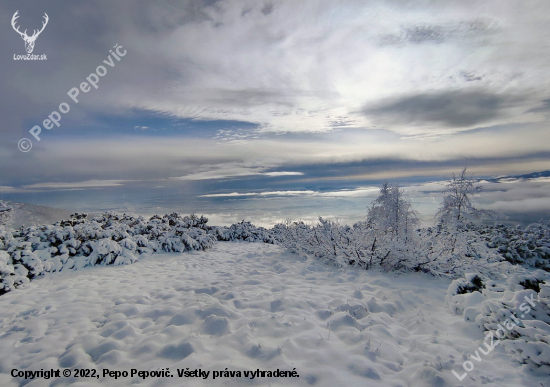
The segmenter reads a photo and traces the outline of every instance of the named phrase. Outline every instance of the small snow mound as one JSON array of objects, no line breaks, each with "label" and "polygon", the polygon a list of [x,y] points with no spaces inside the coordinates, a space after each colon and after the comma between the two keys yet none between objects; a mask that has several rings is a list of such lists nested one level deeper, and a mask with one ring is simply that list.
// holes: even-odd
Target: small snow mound
[{"label": "small snow mound", "polygon": [[282,352],[281,348],[264,348],[259,344],[257,345],[253,345],[246,353],[249,357],[258,359],[266,361],[270,360],[277,356],[281,354]]},{"label": "small snow mound", "polygon": [[202,288],[196,289],[193,291],[197,294],[205,294],[212,295],[216,293],[219,289],[216,287],[212,287],[208,288]]},{"label": "small snow mound", "polygon": [[220,305],[214,305],[216,306],[212,306],[208,307],[201,311],[197,311],[202,320],[212,315],[214,316],[225,317],[231,317],[232,313],[230,312],[225,308]]},{"label": "small snow mound", "polygon": [[348,365],[348,370],[354,374],[367,379],[381,380],[381,377],[377,370],[367,365],[362,362],[354,362]]},{"label": "small snow mound", "polygon": [[178,344],[173,344],[167,345],[160,350],[159,355],[164,358],[177,361],[183,360],[194,352],[194,348],[188,341],[183,341]]},{"label": "small snow mound", "polygon": [[219,336],[224,335],[230,333],[229,320],[225,317],[220,317],[213,315],[207,317],[201,326],[201,332],[207,334],[215,336]]},{"label": "small snow mound", "polygon": [[174,315],[168,323],[168,325],[172,325],[179,326],[191,324],[195,321],[195,314],[190,311],[185,311]]},{"label": "small snow mound", "polygon": [[88,352],[94,362],[97,362],[100,357],[105,354],[113,350],[119,350],[122,348],[121,344],[117,341],[111,340],[107,340],[97,347],[89,351]]},{"label": "small snow mound", "polygon": [[64,368],[70,368],[75,366],[78,364],[86,362],[90,362],[91,358],[82,348],[78,346],[74,346],[64,354],[62,356],[59,360],[59,365]]},{"label": "small snow mound", "polygon": [[122,361],[124,358],[124,356],[122,352],[118,350],[112,350],[100,356],[96,363],[100,364],[104,363],[108,365],[115,365]]},{"label": "small snow mound", "polygon": [[414,379],[422,381],[422,386],[431,387],[450,387],[456,385],[456,380],[449,379],[454,383],[449,383],[443,375],[443,373],[429,366],[425,366],[418,371]]},{"label": "small snow mound", "polygon": [[318,310],[314,313],[322,320],[326,320],[327,319],[333,315],[333,312],[329,310]]},{"label": "small snow mound", "polygon": [[276,300],[275,300],[270,303],[270,309],[272,313],[273,313],[285,310],[284,309],[283,304],[283,300],[280,299]]},{"label": "small snow mound", "polygon": [[337,331],[338,330],[342,327],[352,327],[357,328],[357,323],[355,319],[351,316],[348,314],[346,314],[342,316],[335,316],[328,324],[331,330]]}]

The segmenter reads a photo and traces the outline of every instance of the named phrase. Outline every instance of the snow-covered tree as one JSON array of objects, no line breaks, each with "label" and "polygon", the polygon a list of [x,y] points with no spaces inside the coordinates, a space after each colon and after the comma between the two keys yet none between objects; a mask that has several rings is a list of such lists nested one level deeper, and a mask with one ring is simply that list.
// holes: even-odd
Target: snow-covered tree
[{"label": "snow-covered tree", "polygon": [[481,191],[482,187],[478,185],[472,175],[467,175],[467,169],[463,168],[459,176],[453,173],[449,180],[443,193],[445,198],[436,214],[436,226],[431,235],[431,244],[429,253],[433,258],[446,273],[459,273],[466,267],[473,267],[481,260],[496,260],[494,251],[489,250],[486,238],[480,234],[479,229],[475,224],[482,220],[496,219],[502,216],[498,212],[476,208],[472,203],[472,197]]},{"label": "snow-covered tree", "polygon": [[418,214],[412,207],[411,202],[403,198],[404,190],[400,189],[398,185],[392,185],[386,182],[381,187],[379,196],[368,210],[367,218],[367,222],[373,229],[382,231],[386,234],[391,233],[396,240],[409,238],[412,232],[419,224]]},{"label": "snow-covered tree", "polygon": [[444,191],[444,199],[439,209],[436,214],[436,218],[439,224],[447,227],[458,228],[467,224],[480,220],[498,218],[499,214],[494,211],[479,209],[472,204],[471,198],[482,190],[481,186],[477,185],[472,175],[467,175],[467,168],[464,168],[459,175],[453,173],[448,182]]}]

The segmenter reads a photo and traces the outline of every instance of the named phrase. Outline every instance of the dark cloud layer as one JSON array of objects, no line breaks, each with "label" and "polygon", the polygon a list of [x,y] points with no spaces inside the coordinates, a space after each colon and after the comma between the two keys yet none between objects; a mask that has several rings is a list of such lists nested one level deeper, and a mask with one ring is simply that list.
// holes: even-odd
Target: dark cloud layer
[{"label": "dark cloud layer", "polygon": [[534,108],[531,109],[526,112],[531,113],[550,113],[550,99],[546,99],[542,101],[542,105],[538,107]]},{"label": "dark cloud layer", "polygon": [[500,116],[512,102],[517,101],[516,97],[494,94],[482,91],[441,91],[432,93],[424,93],[402,97],[384,102],[378,106],[364,108],[363,113],[368,116],[385,123],[441,125],[449,127],[467,127],[485,123]]}]

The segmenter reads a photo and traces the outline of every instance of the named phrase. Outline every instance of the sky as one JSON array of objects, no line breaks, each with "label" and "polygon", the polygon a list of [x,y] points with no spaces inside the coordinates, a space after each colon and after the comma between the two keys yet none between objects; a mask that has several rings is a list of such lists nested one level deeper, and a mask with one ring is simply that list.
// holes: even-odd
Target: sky
[{"label": "sky", "polygon": [[[550,170],[550,5],[547,1],[485,0],[397,0],[361,1],[357,0],[245,1],[238,0],[45,2],[4,0],[0,6],[0,198],[81,211],[119,210],[149,215],[174,211],[203,213],[220,225],[246,218],[264,226],[289,218],[313,220],[319,215],[350,221],[361,220],[383,181],[399,183],[425,220],[431,219],[441,199],[442,180],[465,167],[481,179]],[[475,199],[479,205],[505,212],[513,220],[532,220],[550,214],[550,184],[545,177],[485,181],[485,192]],[[47,60],[19,60],[26,53],[24,41],[11,24],[17,10],[14,26],[22,32],[41,29],[47,13],[48,22],[36,40],[33,55],[45,55]],[[97,85],[73,98],[68,93],[96,76]],[[47,129],[43,122],[59,113],[58,125]],[[41,129],[37,139],[28,131],[37,126]]]}]

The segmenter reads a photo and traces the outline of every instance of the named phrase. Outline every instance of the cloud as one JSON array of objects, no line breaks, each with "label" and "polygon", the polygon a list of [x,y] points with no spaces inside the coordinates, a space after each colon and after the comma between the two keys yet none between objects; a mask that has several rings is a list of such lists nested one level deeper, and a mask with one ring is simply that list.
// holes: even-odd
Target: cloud
[{"label": "cloud", "polygon": [[306,136],[292,135],[269,137],[219,145],[219,140],[178,137],[131,137],[89,138],[84,141],[74,138],[44,138],[43,142],[50,141],[47,147],[36,146],[27,156],[16,149],[0,153],[1,176],[0,185],[18,187],[26,185],[51,182],[53,175],[59,182],[79,182],[93,180],[130,180],[151,181],[168,178],[171,182],[200,181],[213,181],[217,179],[263,178],[260,188],[264,188],[267,180],[280,179],[348,180],[373,180],[403,178],[414,176],[444,176],[465,166],[472,166],[472,172],[485,175],[505,174],[546,170],[550,156],[547,145],[550,141],[550,132],[544,123],[521,126],[521,131],[511,127],[498,127],[429,139],[403,139],[388,131],[342,130],[338,132]]},{"label": "cloud", "polygon": [[379,187],[361,187],[354,189],[344,189],[335,191],[323,192],[319,192],[315,194],[315,196],[324,197],[368,197],[377,196],[379,193]]},{"label": "cloud", "polygon": [[254,192],[242,193],[234,192],[230,193],[212,194],[201,195],[200,197],[219,198],[226,197],[230,198],[235,197],[264,197],[268,196],[283,197],[301,196],[334,198],[341,197],[359,197],[376,196],[379,192],[379,187],[360,187],[355,189],[344,189],[335,191],[321,192],[310,190],[273,191],[261,192]]},{"label": "cloud", "polygon": [[[382,124],[361,114],[361,108],[391,101],[404,104],[409,115],[424,123],[454,125],[459,129],[497,116],[510,123],[524,120],[522,114],[502,116],[502,105],[512,101],[498,97],[505,91],[511,95],[527,94],[537,98],[548,89],[548,69],[549,51],[544,34],[548,4],[516,11],[521,2],[515,0],[505,7],[495,0],[483,3],[468,1],[443,6],[433,3],[383,1],[375,2],[306,0],[302,1],[252,2],[246,0],[194,1],[130,1],[104,2],[93,7],[83,2],[61,1],[37,7],[12,0],[5,0],[0,7],[3,22],[0,27],[10,53],[22,50],[21,40],[9,25],[9,17],[18,7],[31,26],[35,16],[38,21],[45,10],[50,16],[50,22],[37,44],[37,49],[49,54],[48,59],[30,71],[18,61],[5,61],[0,79],[3,85],[0,115],[9,121],[0,128],[2,137],[16,142],[33,125],[39,122],[66,99],[68,90],[83,81],[90,72],[104,60],[115,43],[123,45],[129,52],[101,81],[99,89],[85,95],[63,120],[63,127],[93,123],[96,115],[111,112],[126,114],[128,110],[139,109],[199,120],[238,120],[255,124],[264,131],[314,133],[332,130],[342,124],[368,128]],[[443,104],[443,111],[451,117],[441,117],[426,106],[438,101],[426,100],[430,90],[463,90],[474,78],[480,90],[474,98],[481,105],[478,109],[466,99],[473,93],[453,102],[467,104],[455,115],[453,103]],[[390,105],[371,117],[394,120]],[[380,36],[397,43],[380,46]],[[418,133],[432,132],[430,128],[416,127]],[[415,103],[406,99],[416,94],[421,98]],[[403,128],[390,126],[391,130],[403,133]],[[537,106],[528,104],[522,113]]]},{"label": "cloud", "polygon": [[497,26],[489,20],[477,19],[472,19],[466,21],[456,22],[452,22],[441,24],[420,24],[404,26],[398,34],[385,34],[380,37],[380,43],[384,45],[409,44],[417,45],[418,44],[439,44],[450,41],[475,40],[479,41],[489,35],[498,31]]},{"label": "cloud", "polygon": [[544,197],[540,198],[528,198],[519,200],[503,201],[498,201],[487,206],[487,208],[508,213],[518,213],[533,212],[550,211],[550,197]]},{"label": "cloud", "polygon": [[[316,191],[315,199],[326,203],[328,194],[340,201],[371,193],[354,189],[388,179],[434,179],[468,165],[479,174],[485,175],[546,169],[550,159],[547,108],[550,83],[548,31],[549,2],[538,2],[536,7],[526,7],[520,0],[455,1],[451,2],[396,0],[369,2],[353,0],[254,1],[246,0],[118,1],[93,4],[63,0],[37,6],[14,0],[5,0],[0,3],[0,33],[5,37],[0,78],[0,140],[1,190],[7,197],[18,192],[79,189],[73,196],[84,195],[92,188],[111,187],[121,194],[146,195],[149,187],[158,187],[158,179],[165,179],[151,197],[191,192],[195,195],[224,193]],[[48,53],[48,60],[34,63],[11,60],[11,55],[25,50],[20,38],[8,23],[17,8],[30,29],[47,12],[51,21],[37,43],[36,53]],[[99,82],[99,89],[81,95],[78,105],[72,104],[66,92],[81,83],[104,60],[117,42],[129,53]],[[17,141],[66,100],[71,104],[71,111],[62,118],[61,127],[42,131],[43,139],[27,155],[17,151]],[[135,111],[192,122],[208,122],[208,130],[190,129],[190,125],[164,130],[157,119],[135,119]],[[67,192],[57,195],[71,200]]]},{"label": "cloud", "polygon": [[15,193],[23,191],[21,190],[11,186],[0,186],[0,193]]},{"label": "cloud", "polygon": [[38,183],[29,185],[25,185],[23,188],[28,190],[39,189],[51,189],[64,190],[68,189],[91,188],[96,188],[111,187],[120,186],[129,181],[130,180],[87,180],[89,181],[71,182],[52,182]]},{"label": "cloud", "polygon": [[255,162],[227,162],[222,164],[208,165],[202,165],[189,168],[191,171],[186,175],[170,178],[174,180],[206,180],[223,179],[253,176],[266,176],[270,177],[291,176],[296,176],[303,175],[303,172],[280,171],[273,171],[267,172],[268,169],[275,167],[280,164],[272,161],[259,160]]},{"label": "cloud", "polygon": [[489,93],[485,91],[446,91],[441,91],[400,97],[381,103],[377,106],[363,109],[363,113],[367,116],[388,124],[401,124],[442,126],[454,128],[470,127],[490,122],[495,119],[503,117],[512,104],[519,102],[517,97]]},{"label": "cloud", "polygon": [[546,99],[542,101],[542,105],[538,107],[533,108],[528,110],[527,113],[550,113],[550,99]]},{"label": "cloud", "polygon": [[221,197],[230,197],[228,198],[235,197],[254,196],[260,195],[257,193],[245,193],[231,192],[233,193],[217,194],[208,194],[198,196],[200,197],[208,197],[212,198]]},{"label": "cloud", "polygon": [[256,197],[275,196],[281,197],[288,196],[300,196],[311,195],[316,192],[307,190],[305,191],[283,191],[261,192],[239,193],[237,192],[217,194],[212,194],[200,195],[200,197],[218,198],[225,197],[231,198],[234,197],[251,197],[258,196]]},{"label": "cloud", "polygon": [[282,171],[280,172],[269,172],[263,173],[263,175],[272,177],[287,176],[297,176],[304,175],[304,173],[300,172],[288,172]]}]

